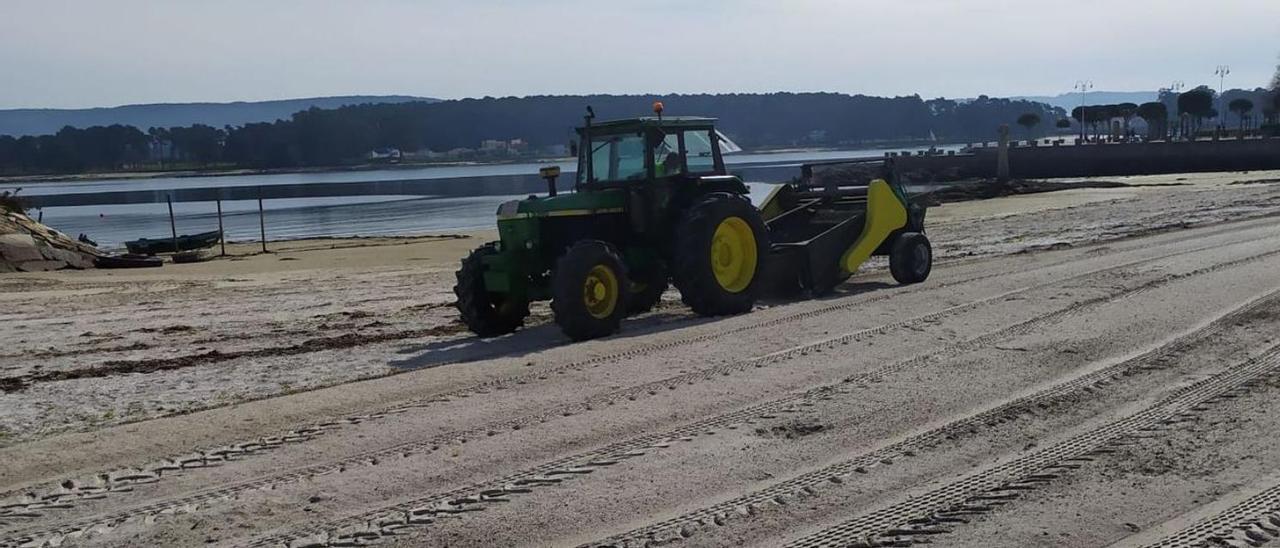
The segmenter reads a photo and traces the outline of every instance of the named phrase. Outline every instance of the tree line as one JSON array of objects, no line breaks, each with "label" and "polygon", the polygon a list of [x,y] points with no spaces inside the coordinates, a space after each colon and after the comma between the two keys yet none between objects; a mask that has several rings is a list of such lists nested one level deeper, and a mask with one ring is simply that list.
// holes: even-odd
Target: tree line
[{"label": "tree line", "polygon": [[247,125],[228,130],[224,150],[227,159],[242,165],[276,167],[323,165],[355,157],[375,148],[395,148],[404,151],[432,150],[437,152],[476,147],[481,141],[522,139],[533,150],[567,144],[573,137],[573,128],[582,124],[585,107],[591,105],[601,120],[651,114],[652,101],[663,101],[668,116],[693,115],[719,118],[719,129],[745,148],[809,145],[845,145],[897,141],[990,139],[999,123],[1007,123],[1029,109],[1051,116],[1060,111],[1044,104],[983,97],[971,101],[923,100],[917,96],[890,98],[821,93],[801,94],[750,94],[643,96],[557,96],[468,99],[447,102],[362,105],[329,110],[313,109],[297,113],[288,121]]},{"label": "tree line", "polygon": [[568,143],[588,104],[603,119],[648,115],[653,100],[664,101],[667,115],[696,115],[720,118],[720,129],[744,147],[831,146],[926,140],[963,141],[992,139],[999,125],[1012,123],[1027,112],[1051,121],[1066,116],[1064,110],[1039,103],[982,96],[971,100],[923,99],[918,96],[882,97],[828,93],[775,93],[771,94],[542,96],[469,99],[432,103],[364,104],[332,109],[310,109],[294,113],[289,119],[219,128],[201,125],[143,130],[123,125],[65,128],[52,135],[13,137],[0,135],[0,174],[66,173],[183,167],[292,168],[360,163],[370,150],[389,147],[409,152],[476,148],[483,139],[522,140],[537,151]]},{"label": "tree line", "polygon": [[[1260,128],[1265,132],[1274,133],[1280,121],[1280,86],[1272,89],[1240,90],[1228,90],[1219,101],[1218,93],[1206,86],[1200,86],[1182,94],[1163,89],[1158,100],[1141,104],[1127,103],[1083,106],[1072,109],[1071,117],[1078,124],[1082,124],[1096,136],[1109,132],[1111,123],[1116,120],[1123,124],[1123,132],[1128,133],[1131,121],[1138,117],[1146,124],[1148,140],[1183,137],[1187,138],[1199,134],[1208,120],[1218,120],[1224,129],[1237,129],[1241,131]],[[1218,110],[1224,101],[1225,110],[1235,117],[1234,120]],[[1070,127],[1068,122],[1058,127]]]}]

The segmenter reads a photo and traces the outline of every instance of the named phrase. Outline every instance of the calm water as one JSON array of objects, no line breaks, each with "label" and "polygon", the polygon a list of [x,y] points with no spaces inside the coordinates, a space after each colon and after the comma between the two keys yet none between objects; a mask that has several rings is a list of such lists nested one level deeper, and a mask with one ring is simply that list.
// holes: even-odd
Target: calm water
[{"label": "calm water", "polygon": [[[238,187],[325,188],[330,194],[337,184],[352,183],[375,189],[371,182],[388,182],[380,187],[398,188],[395,182],[413,183],[418,190],[435,184],[453,189],[448,195],[376,193],[372,195],[297,197],[267,199],[264,204],[268,240],[294,239],[303,237],[401,235],[492,227],[497,206],[507,200],[522,198],[525,194],[487,192],[478,184],[475,196],[457,195],[458,182],[533,175],[541,167],[558,164],[566,172],[561,181],[572,181],[573,162],[542,163],[433,167],[346,172],[198,177],[170,177],[139,180],[99,180],[30,184],[22,190],[24,196],[102,197],[103,193],[131,193],[153,203],[119,203],[45,207],[40,212],[45,223],[74,237],[83,232],[105,249],[121,249],[124,241],[144,237],[166,237],[170,232],[167,206],[163,201],[167,191],[195,193],[196,189],[234,189]],[[800,163],[819,161],[883,156],[883,149],[733,155],[725,158],[730,169],[749,181],[754,201],[761,200],[773,184],[797,175]],[[223,200],[223,223],[229,240],[256,240],[259,236],[257,200]],[[190,234],[219,228],[214,201],[178,201],[173,204],[178,234]]]}]

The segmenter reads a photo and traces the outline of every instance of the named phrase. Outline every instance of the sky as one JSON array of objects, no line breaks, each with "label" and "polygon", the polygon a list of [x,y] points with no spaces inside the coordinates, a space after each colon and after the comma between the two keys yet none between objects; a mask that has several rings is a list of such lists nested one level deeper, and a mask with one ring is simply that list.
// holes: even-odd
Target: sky
[{"label": "sky", "polygon": [[1077,81],[1092,80],[1095,91],[1152,90],[1177,82],[1217,85],[1216,66],[1230,65],[1227,87],[1265,87],[1275,71],[1280,51],[1280,0],[634,0],[468,0],[464,1],[406,0],[0,0],[0,108],[73,108],[159,102],[259,100],[353,94],[398,94],[446,98],[602,93],[687,93],[809,91],[936,97],[1051,95],[1071,91]]}]

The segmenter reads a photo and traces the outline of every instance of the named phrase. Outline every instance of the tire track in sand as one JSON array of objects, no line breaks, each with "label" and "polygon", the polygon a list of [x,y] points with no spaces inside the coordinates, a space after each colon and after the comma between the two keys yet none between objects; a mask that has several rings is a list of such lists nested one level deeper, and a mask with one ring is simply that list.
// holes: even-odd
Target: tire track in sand
[{"label": "tire track in sand", "polygon": [[[1088,300],[1025,322],[866,373],[847,378],[837,383],[692,423],[668,432],[649,434],[543,464],[511,475],[443,493],[414,499],[340,520],[260,539],[250,546],[268,546],[296,542],[300,545],[319,546],[342,545],[356,538],[370,539],[393,534],[405,527],[431,524],[437,517],[479,510],[489,503],[510,501],[509,495],[527,493],[537,487],[559,484],[577,475],[585,474],[681,441],[689,441],[720,428],[731,428],[757,418],[774,418],[778,414],[814,405],[813,400],[829,399],[854,393],[853,387],[928,361],[940,355],[990,343],[1001,338],[1020,334],[1046,322],[1076,313],[1085,308],[1138,294],[1169,283],[1280,254],[1279,250],[1222,263],[1181,274],[1172,275],[1115,294]],[[838,338],[816,344],[840,344]]]},{"label": "tire track in sand", "polygon": [[[609,393],[542,413],[405,443],[295,470],[212,489],[126,511],[84,520],[45,533],[55,534],[123,521],[141,515],[155,515],[220,499],[232,498],[236,493],[344,470],[348,467],[377,461],[383,458],[436,449],[448,443],[495,434],[587,411],[625,399],[632,400],[686,384],[712,379],[754,367],[762,367],[838,346],[915,323],[934,321],[943,316],[978,307],[1019,293],[1059,285],[1105,272],[1224,246],[1213,245],[1100,268],[1066,278],[1013,290],[913,318],[858,331],[755,358],[705,369]],[[110,493],[131,491],[134,485],[160,481],[165,473],[207,466],[270,450],[285,444],[309,441],[329,428],[343,426],[341,422],[324,423],[279,438],[245,443],[162,462],[148,470],[128,470],[98,476],[97,481],[66,481],[50,493],[25,497],[3,504],[11,518],[39,518],[42,510],[70,508],[76,500],[103,498]],[[1264,253],[1165,278],[1131,290],[1089,301],[1090,305],[1148,290],[1153,286],[1270,256]],[[751,325],[775,325],[787,319],[807,317],[863,304],[867,301],[840,303]],[[351,424],[408,411],[410,405],[391,409],[347,423]],[[895,368],[876,372],[881,375],[924,362],[929,356],[898,363]],[[21,530],[18,535],[41,534]],[[593,362],[603,356],[582,361]],[[746,330],[746,326],[731,331]]]},{"label": "tire track in sand", "polygon": [[960,419],[869,453],[795,477],[719,503],[583,545],[583,547],[625,546],[652,541],[660,543],[689,537],[712,525],[721,526],[731,520],[754,516],[764,507],[784,503],[786,499],[813,496],[824,486],[845,483],[850,476],[865,474],[876,468],[891,464],[952,440],[970,436],[1010,420],[1048,410],[1060,404],[1072,402],[1082,393],[1089,393],[1142,373],[1167,368],[1169,358],[1185,352],[1227,329],[1260,308],[1276,305],[1280,298],[1280,290],[1251,301],[1219,317],[1207,324],[1177,337],[1167,343],[1136,356]]},{"label": "tire track in sand", "polygon": [[[184,454],[159,457],[151,463],[132,468],[118,469],[90,477],[68,478],[57,482],[58,487],[47,487],[43,490],[28,488],[0,493],[0,507],[14,504],[13,499],[30,499],[29,511],[50,508],[65,508],[77,501],[101,498],[107,493],[130,492],[134,485],[159,481],[167,474],[215,465],[226,461],[265,453],[286,445],[306,442],[332,431],[457,398],[464,398],[545,380],[551,375],[597,367],[603,364],[710,341],[753,330],[774,327],[895,297],[907,291],[894,291],[848,302],[839,302],[811,310],[805,310],[780,317],[714,332],[662,343],[645,345],[623,351],[588,358],[528,373],[500,378],[387,406],[369,413],[349,416],[304,426],[279,433]],[[1206,246],[1186,251],[1168,254],[1087,272],[1056,283],[1062,283],[1108,271],[1219,247]],[[915,289],[908,292],[931,291],[1011,274],[1001,272],[980,275]],[[1073,258],[1025,269],[1019,275],[1057,267],[1077,261]],[[1217,231],[1205,237],[1218,235]]]},{"label": "tire track in sand", "polygon": [[1194,548],[1224,546],[1261,546],[1280,538],[1280,485],[1276,485],[1252,496],[1217,514],[1201,520],[1154,543],[1150,544],[1144,548]]},{"label": "tire track in sand", "polygon": [[854,518],[789,543],[787,548],[811,548],[904,545],[949,532],[948,525],[964,520],[966,516],[983,514],[1019,498],[1023,492],[1034,489],[1092,461],[1094,456],[1115,452],[1114,447],[1156,436],[1209,409],[1211,404],[1245,394],[1280,374],[1280,346],[1272,346],[1261,356],[1238,364],[1176,391],[1143,410],[1046,448],[964,477],[928,492]]}]

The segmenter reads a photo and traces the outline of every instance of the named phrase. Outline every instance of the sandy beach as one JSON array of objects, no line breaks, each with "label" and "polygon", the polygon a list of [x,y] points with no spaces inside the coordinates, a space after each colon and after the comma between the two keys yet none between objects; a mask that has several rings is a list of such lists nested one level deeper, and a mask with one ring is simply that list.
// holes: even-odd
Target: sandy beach
[{"label": "sandy beach", "polygon": [[[158,269],[66,271],[0,277],[0,302],[6,302],[6,348],[0,355],[0,373],[8,386],[21,386],[1,396],[6,412],[0,422],[1,440],[11,443],[62,431],[94,428],[346,382],[426,366],[435,360],[428,351],[411,363],[395,356],[397,345],[447,346],[444,341],[467,338],[452,306],[453,272],[466,252],[497,237],[494,230],[412,237],[318,239],[268,243],[267,254],[256,241],[228,244],[226,256],[192,264],[168,264]],[[939,262],[1074,246],[1274,212],[1274,184],[1240,184],[1276,178],[1276,173],[1228,173],[1107,179],[1140,186],[1110,189],[1084,189],[947,204],[929,210],[928,226]],[[691,321],[673,289],[664,299],[663,321]],[[535,325],[548,319],[549,309],[535,304]],[[873,278],[884,269],[883,260],[873,260],[866,273]],[[133,374],[158,368],[162,375]]]},{"label": "sandy beach", "polygon": [[[626,321],[619,336],[570,345],[538,303],[525,330],[484,342],[466,332],[452,307],[454,272],[462,255],[496,236],[494,230],[397,238],[324,239],[228,245],[228,257],[155,269],[63,271],[0,276],[0,390],[0,485],[13,504],[0,512],[1,540],[143,546],[162,544],[325,545],[357,530],[401,545],[638,545],[637,539],[674,538],[692,545],[810,545],[842,535],[845,519],[895,508],[888,521],[858,522],[845,529],[882,538],[913,514],[898,507],[900,497],[924,497],[962,474],[987,474],[989,453],[1011,463],[1149,406],[1169,418],[1201,401],[1169,407],[1158,398],[1268,352],[1280,302],[1273,302],[1280,207],[1280,172],[1107,178],[1131,187],[1074,190],[946,204],[929,210],[927,225],[937,261],[929,283],[903,288],[889,282],[883,261],[874,261],[831,297],[813,301],[763,303],[750,315],[711,319],[694,317],[671,289],[655,311]],[[1043,508],[1105,489],[1107,478],[1127,477],[1136,493],[1170,493],[1182,488],[1252,496],[1250,473],[1147,474],[1140,482],[1124,464],[1107,465],[1038,494]],[[1033,541],[1043,526],[1101,545],[1126,538],[1097,509],[1072,524],[1060,517],[996,514],[965,526],[946,546]],[[1248,444],[1248,434],[1270,430],[1274,383],[1233,399],[1245,415],[1211,409],[1241,429],[1222,454],[1271,456],[1275,449]],[[1132,504],[1127,521],[1177,532],[1198,508],[1190,496],[1171,496],[1167,508]],[[970,420],[985,425],[957,441],[891,445],[933,428]],[[1119,367],[1130,376],[1090,398],[1073,395],[1080,378]],[[1210,449],[1176,432],[1166,464],[1193,467]],[[1060,411],[1022,413],[1051,388]],[[71,500],[66,508],[31,506],[54,491]],[[966,418],[990,408],[1006,409],[1000,422]],[[1185,338],[1212,324],[1212,344]],[[915,472],[884,464],[913,457]],[[1021,477],[998,469],[992,477],[1008,482]],[[1147,367],[1157,349],[1163,369]],[[399,529],[377,521],[399,515]],[[516,502],[482,505],[486,497]]]}]

